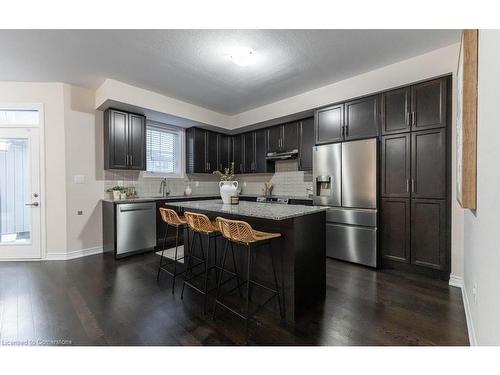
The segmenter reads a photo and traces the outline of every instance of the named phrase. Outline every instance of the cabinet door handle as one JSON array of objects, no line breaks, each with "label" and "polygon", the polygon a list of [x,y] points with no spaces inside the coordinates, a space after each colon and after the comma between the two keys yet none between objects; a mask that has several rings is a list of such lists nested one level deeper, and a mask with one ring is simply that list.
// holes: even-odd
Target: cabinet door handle
[{"label": "cabinet door handle", "polygon": [[130,165],[133,165],[133,157],[134,156],[130,155]]},{"label": "cabinet door handle", "polygon": [[405,115],[405,124],[408,126],[410,126],[410,112],[406,112]]},{"label": "cabinet door handle", "polygon": [[126,166],[129,166],[129,155],[126,155]]},{"label": "cabinet door handle", "polygon": [[408,194],[409,190],[409,179],[407,179],[406,182],[406,191]]},{"label": "cabinet door handle", "polygon": [[416,126],[416,113],[414,110],[412,113],[412,126]]},{"label": "cabinet door handle", "polygon": [[412,179],[412,193],[413,193],[417,192],[415,190],[415,181],[416,180]]}]

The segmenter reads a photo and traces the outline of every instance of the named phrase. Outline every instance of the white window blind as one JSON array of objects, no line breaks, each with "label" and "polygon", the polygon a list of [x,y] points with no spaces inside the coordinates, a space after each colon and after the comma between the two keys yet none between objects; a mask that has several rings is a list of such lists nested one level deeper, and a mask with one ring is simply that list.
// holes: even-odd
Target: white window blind
[{"label": "white window blind", "polygon": [[169,127],[165,127],[151,124],[147,124],[146,129],[146,152],[147,172],[156,175],[172,175],[181,176],[181,143],[180,131]]}]

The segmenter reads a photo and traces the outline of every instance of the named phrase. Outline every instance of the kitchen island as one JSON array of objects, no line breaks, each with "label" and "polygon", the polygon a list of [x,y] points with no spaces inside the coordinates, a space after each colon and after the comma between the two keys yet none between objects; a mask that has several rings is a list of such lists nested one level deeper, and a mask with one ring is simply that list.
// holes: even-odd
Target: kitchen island
[{"label": "kitchen island", "polygon": [[[203,213],[213,219],[218,216],[230,219],[242,220],[248,222],[254,229],[269,232],[282,233],[282,238],[272,241],[270,248],[266,246],[254,249],[252,256],[253,278],[265,281],[272,282],[271,260],[270,253],[272,254],[277,266],[278,280],[281,290],[285,309],[286,319],[292,322],[306,310],[324,299],[326,287],[325,231],[325,207],[248,202],[242,201],[237,205],[224,205],[221,200],[204,200],[187,202],[165,202],[166,207],[175,209],[180,213],[187,211]],[[246,275],[242,272],[247,250],[238,247],[235,251],[238,270],[244,279]],[[267,299],[268,293],[257,288],[251,291],[252,301],[257,302]],[[219,237],[217,246],[220,250],[217,255],[220,259],[225,240]],[[278,307],[277,302],[265,306],[277,311]]]}]

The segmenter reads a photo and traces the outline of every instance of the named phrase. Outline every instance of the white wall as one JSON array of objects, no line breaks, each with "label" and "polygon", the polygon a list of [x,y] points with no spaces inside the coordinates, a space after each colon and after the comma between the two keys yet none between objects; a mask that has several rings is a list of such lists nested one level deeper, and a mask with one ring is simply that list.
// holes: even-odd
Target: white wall
[{"label": "white wall", "polygon": [[45,151],[46,167],[45,171],[46,183],[46,192],[45,197],[41,197],[41,204],[45,204],[46,214],[46,248],[48,253],[60,254],[66,252],[67,245],[66,236],[66,194],[65,171],[65,134],[63,100],[63,85],[59,83],[35,83],[13,82],[0,82],[0,103],[6,104],[11,103],[43,103],[44,113],[45,135]]},{"label": "white wall", "polygon": [[[478,130],[477,157],[477,210],[473,212],[466,210],[465,215],[464,231],[465,243],[465,289],[471,321],[469,322],[478,345],[500,345],[500,233],[498,216],[500,212],[500,169],[498,163],[500,159],[500,149],[498,145],[500,138],[500,125],[498,113],[499,101],[498,89],[500,85],[500,30],[481,30],[479,34]],[[477,286],[475,295],[473,290]]]},{"label": "white wall", "polygon": [[[64,111],[66,158],[66,184],[67,250],[69,256],[82,250],[99,252],[102,245],[102,216],[100,199],[104,198],[103,144],[102,112],[94,110],[95,92],[75,86],[64,84]],[[84,177],[84,184],[76,184],[74,178],[78,175]],[[78,215],[76,211],[83,211],[83,215]]]}]

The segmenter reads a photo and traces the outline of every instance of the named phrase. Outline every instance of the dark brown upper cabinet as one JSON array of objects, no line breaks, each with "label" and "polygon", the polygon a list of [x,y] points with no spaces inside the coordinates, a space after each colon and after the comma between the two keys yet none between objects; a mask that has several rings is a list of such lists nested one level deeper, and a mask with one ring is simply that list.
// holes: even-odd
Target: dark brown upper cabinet
[{"label": "dark brown upper cabinet", "polygon": [[266,147],[267,141],[266,139],[267,135],[267,129],[260,129],[255,132],[255,145],[254,168],[254,173],[259,173],[274,172],[274,163],[272,163],[272,169],[268,164],[266,157],[267,151]]},{"label": "dark brown upper cabinet", "polygon": [[146,120],[144,116],[130,113],[113,109],[107,109],[104,115],[104,151],[105,155],[104,162],[104,169],[111,169],[146,170],[146,152],[145,148],[146,140]]},{"label": "dark brown upper cabinet", "polygon": [[282,143],[281,151],[284,152],[289,151],[298,150],[299,146],[299,122],[293,122],[291,123],[287,123],[282,126],[282,140],[281,145]]},{"label": "dark brown upper cabinet", "polygon": [[303,171],[312,170],[313,167],[312,162],[312,150],[315,142],[314,135],[314,118],[312,117],[307,119],[302,120],[299,124],[300,140],[299,153],[298,166],[299,170]]},{"label": "dark brown upper cabinet", "polygon": [[243,162],[244,151],[243,153],[243,135],[236,135],[232,137],[233,157],[235,172],[236,174],[243,173],[244,169]]},{"label": "dark brown upper cabinet", "polygon": [[396,133],[407,132],[411,130],[410,122],[411,102],[411,87],[405,87],[381,94],[381,131],[383,135]]},{"label": "dark brown upper cabinet", "polygon": [[410,262],[410,199],[404,198],[383,198],[381,201],[381,237],[380,241],[382,258],[408,263]]},{"label": "dark brown upper cabinet", "polygon": [[214,132],[210,131],[205,131],[205,149],[206,153],[205,157],[206,167],[206,173],[211,173],[219,168],[218,159],[219,150],[218,145],[218,134]]},{"label": "dark brown upper cabinet", "polygon": [[146,130],[145,117],[141,115],[131,114],[130,113],[129,118],[130,125],[129,126],[129,153],[130,157],[129,162],[129,169],[138,170],[146,170]]},{"label": "dark brown upper cabinet", "polygon": [[446,127],[446,108],[447,86],[447,77],[438,79],[417,84],[411,87],[412,106],[411,121],[412,130],[420,130],[443,127]]},{"label": "dark brown upper cabinet", "polygon": [[344,140],[350,140],[374,137],[378,136],[379,120],[379,98],[378,94],[373,96],[367,97],[347,102],[344,105],[345,117],[344,136]]},{"label": "dark brown upper cabinet", "polygon": [[381,166],[381,196],[386,197],[410,197],[410,181],[411,177],[410,173],[411,161],[411,139],[410,132],[396,135],[382,136],[381,141],[381,158],[380,162]]},{"label": "dark brown upper cabinet", "polygon": [[186,136],[186,173],[207,173],[206,152],[206,130],[194,127],[186,129],[185,138]]},{"label": "dark brown upper cabinet", "polygon": [[446,196],[446,130],[442,128],[412,133],[412,161],[411,172],[412,178],[411,185],[412,197],[417,198],[423,198],[444,199]]},{"label": "dark brown upper cabinet", "polygon": [[267,129],[267,152],[277,152],[275,153],[283,152],[287,152],[295,150],[298,150],[299,144],[299,126],[298,122],[293,122],[285,124],[271,127]]},{"label": "dark brown upper cabinet", "polygon": [[282,126],[274,126],[267,129],[267,152],[280,152],[281,148],[282,130]]},{"label": "dark brown upper cabinet", "polygon": [[316,144],[320,144],[338,142],[343,140],[344,122],[344,104],[340,104],[318,110],[315,113],[315,122]]},{"label": "dark brown upper cabinet", "polygon": [[219,154],[219,163],[218,170],[223,171],[227,168],[230,168],[231,164],[233,160],[232,153],[232,137],[228,135],[222,134],[218,134]]},{"label": "dark brown upper cabinet", "polygon": [[256,133],[252,132],[242,134],[243,139],[244,151],[243,173],[251,173],[254,171],[255,155],[255,134]]},{"label": "dark brown upper cabinet", "polygon": [[446,200],[413,199],[411,206],[411,263],[416,265],[439,270],[443,270],[447,268],[447,256],[446,237],[447,233],[446,224]]}]

